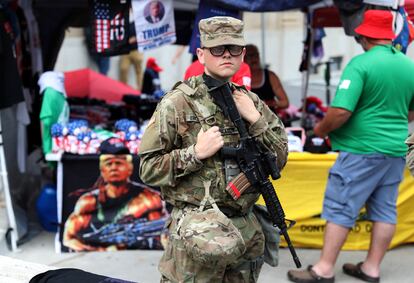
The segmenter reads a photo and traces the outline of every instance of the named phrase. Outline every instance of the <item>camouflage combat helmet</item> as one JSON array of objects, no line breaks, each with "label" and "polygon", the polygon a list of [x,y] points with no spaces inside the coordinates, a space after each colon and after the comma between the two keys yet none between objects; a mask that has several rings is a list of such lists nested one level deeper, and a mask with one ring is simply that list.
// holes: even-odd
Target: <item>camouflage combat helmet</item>
[{"label": "camouflage combat helmet", "polygon": [[242,21],[232,17],[228,17],[219,16],[215,17],[212,17],[200,20],[199,25],[201,46],[208,48],[223,45],[233,45],[244,46],[246,45],[243,34],[243,29],[244,25]]},{"label": "camouflage combat helmet", "polygon": [[235,261],[243,255],[246,249],[245,244],[240,232],[224,214],[218,210],[213,208],[190,214],[186,216],[181,224],[180,235],[183,240],[185,249],[188,255],[195,261],[212,266],[225,266]]},{"label": "camouflage combat helmet", "polygon": [[[187,214],[180,223],[180,236],[183,241],[186,252],[194,261],[211,266],[225,266],[235,261],[241,257],[246,250],[246,246],[240,231],[234,225],[231,220],[224,215],[219,209],[214,200],[210,195],[209,190],[211,181],[204,182],[205,190],[205,196],[198,209]],[[208,202],[213,208],[204,209]]]}]

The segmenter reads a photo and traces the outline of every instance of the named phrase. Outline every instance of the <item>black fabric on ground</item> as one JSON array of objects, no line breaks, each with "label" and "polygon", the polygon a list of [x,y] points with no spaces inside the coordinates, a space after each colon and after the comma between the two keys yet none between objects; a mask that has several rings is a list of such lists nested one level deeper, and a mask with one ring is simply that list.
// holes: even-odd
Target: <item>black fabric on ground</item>
[{"label": "black fabric on ground", "polygon": [[28,283],[75,283],[73,282],[80,283],[106,283],[104,282],[113,283],[134,283],[134,282],[102,276],[81,270],[77,269],[67,268],[62,268],[64,269],[50,270],[45,272],[37,275],[32,278]]}]

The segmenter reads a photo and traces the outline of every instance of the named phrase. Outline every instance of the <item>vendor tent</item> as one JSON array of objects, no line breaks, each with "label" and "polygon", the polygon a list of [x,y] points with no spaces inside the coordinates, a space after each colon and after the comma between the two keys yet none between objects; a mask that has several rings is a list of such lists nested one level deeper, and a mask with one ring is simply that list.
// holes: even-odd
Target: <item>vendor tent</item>
[{"label": "vendor tent", "polygon": [[139,95],[140,92],[125,84],[87,68],[78,70],[65,72],[65,88],[68,97],[89,98],[99,99],[104,100],[108,103],[121,102],[124,95]]},{"label": "vendor tent", "polygon": [[[317,8],[313,11],[312,20],[312,28],[335,27],[341,27],[342,25],[340,18],[339,9],[338,11],[337,7],[332,5],[333,6],[328,6]],[[410,18],[414,20],[414,0],[405,0],[405,4],[404,6]]]},{"label": "vendor tent", "polygon": [[[70,26],[73,27],[82,27],[90,25],[89,16],[89,1],[83,0],[74,0],[70,1],[60,0],[38,0],[33,2],[33,7],[39,27],[43,59],[43,71],[53,70],[55,65],[60,48],[64,38],[65,29]],[[283,0],[277,1],[255,0],[210,0],[209,4],[240,11],[260,12],[271,11],[281,11],[304,8],[312,4],[323,1],[321,0]],[[180,17],[180,12],[189,11],[197,11],[199,0],[174,0],[175,15]],[[178,37],[177,39],[179,44],[186,44]],[[184,16],[192,18],[187,12]],[[190,29],[192,24],[186,24]],[[176,24],[180,25],[180,20]],[[176,30],[180,30],[179,26]],[[189,39],[189,35],[185,38]]]},{"label": "vendor tent", "polygon": [[[352,35],[354,28],[362,18],[362,13],[363,9],[357,9],[352,13],[345,13],[341,15],[338,9],[334,4],[333,1],[323,1],[310,6],[306,10],[307,16],[306,14],[305,28],[308,32],[304,50],[307,50],[308,55],[303,57],[302,65],[306,66],[302,71],[302,100],[305,105],[309,84],[309,76],[310,72],[309,69],[311,56],[309,51],[313,49],[314,40],[310,40],[314,38],[315,30],[319,28],[334,27],[344,27],[345,34]],[[414,0],[405,0],[404,7],[408,14],[409,18],[414,19]],[[326,101],[328,105],[330,104],[329,83],[327,81],[327,96]],[[304,125],[306,118],[303,114],[301,124]],[[331,62],[327,62],[328,66]],[[306,105],[302,106],[306,109]],[[325,78],[330,76],[328,74]]]}]

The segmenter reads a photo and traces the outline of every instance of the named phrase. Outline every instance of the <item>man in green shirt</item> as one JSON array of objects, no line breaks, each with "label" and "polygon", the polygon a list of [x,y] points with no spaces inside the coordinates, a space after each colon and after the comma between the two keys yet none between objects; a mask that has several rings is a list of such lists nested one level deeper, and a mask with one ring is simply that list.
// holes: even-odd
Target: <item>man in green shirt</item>
[{"label": "man in green shirt", "polygon": [[390,45],[395,37],[392,29],[393,17],[389,11],[379,10],[367,10],[364,15],[364,21],[354,30],[358,35],[358,41],[366,52],[352,59],[344,71],[335,98],[324,119],[314,127],[314,134],[323,138],[329,134],[333,149],[339,151],[339,156],[330,171],[323,206],[322,218],[327,220],[324,242],[321,257],[317,263],[306,270],[288,272],[289,279],[294,282],[334,282],[334,265],[341,249],[358,216],[360,210],[365,204],[368,219],[373,222],[370,247],[366,259],[358,264],[346,263],[342,270],[349,275],[370,282],[380,282],[380,264],[395,232],[396,214],[396,202],[398,194],[398,186],[402,179],[407,148],[404,142],[408,134],[408,112],[414,110],[414,62]]}]

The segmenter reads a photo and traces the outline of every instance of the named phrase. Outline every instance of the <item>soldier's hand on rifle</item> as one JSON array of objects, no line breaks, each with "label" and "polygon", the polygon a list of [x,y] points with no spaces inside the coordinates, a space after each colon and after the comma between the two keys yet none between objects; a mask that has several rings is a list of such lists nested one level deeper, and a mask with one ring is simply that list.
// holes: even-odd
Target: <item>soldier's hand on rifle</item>
[{"label": "soldier's hand on rifle", "polygon": [[259,112],[257,110],[255,106],[253,101],[251,100],[249,96],[242,92],[237,90],[236,89],[233,93],[233,97],[237,108],[242,118],[244,119],[251,124],[255,123],[260,117],[261,116]]},{"label": "soldier's hand on rifle", "polygon": [[213,155],[222,148],[224,144],[224,140],[218,126],[213,126],[204,132],[202,128],[197,135],[197,141],[195,147],[195,151],[196,157],[200,160],[202,160],[212,156]]}]

